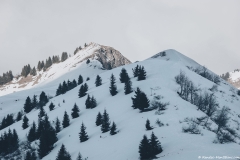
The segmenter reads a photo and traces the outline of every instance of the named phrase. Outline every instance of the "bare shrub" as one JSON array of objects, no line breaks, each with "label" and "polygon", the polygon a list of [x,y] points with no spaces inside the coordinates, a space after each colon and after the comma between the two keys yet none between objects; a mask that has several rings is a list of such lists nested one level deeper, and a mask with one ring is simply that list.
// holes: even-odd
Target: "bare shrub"
[{"label": "bare shrub", "polygon": [[184,133],[197,134],[201,134],[200,130],[197,124],[192,122],[193,123],[190,123],[187,127],[183,127],[182,130]]}]

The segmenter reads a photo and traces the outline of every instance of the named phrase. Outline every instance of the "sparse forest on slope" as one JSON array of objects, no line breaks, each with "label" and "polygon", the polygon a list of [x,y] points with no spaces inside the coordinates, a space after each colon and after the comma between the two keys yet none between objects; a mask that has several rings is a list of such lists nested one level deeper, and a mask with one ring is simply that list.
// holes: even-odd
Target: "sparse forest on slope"
[{"label": "sparse forest on slope", "polygon": [[[111,70],[102,70],[94,66],[103,65],[96,60],[86,59],[78,64],[77,68],[52,80],[33,88],[0,97],[2,117],[1,129],[0,148],[10,141],[15,142],[6,150],[2,150],[1,159],[19,158],[25,159],[38,157],[44,160],[79,159],[102,159],[106,160],[139,159],[150,159],[177,160],[180,156],[187,160],[198,159],[198,156],[210,155],[227,156],[235,156],[239,155],[240,131],[240,125],[239,120],[240,114],[238,90],[227,83],[212,72],[185,56],[173,50],[167,50],[141,62],[118,67]],[[78,83],[73,82],[76,78]]]}]

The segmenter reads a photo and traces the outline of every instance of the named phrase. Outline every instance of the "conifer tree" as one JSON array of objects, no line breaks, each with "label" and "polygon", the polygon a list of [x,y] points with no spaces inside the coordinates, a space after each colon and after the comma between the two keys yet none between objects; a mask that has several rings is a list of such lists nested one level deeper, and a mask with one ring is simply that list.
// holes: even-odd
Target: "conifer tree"
[{"label": "conifer tree", "polygon": [[158,140],[158,139],[154,134],[153,132],[152,132],[150,140],[150,141],[149,145],[150,143],[151,155],[154,156],[162,152],[163,151],[160,143]]},{"label": "conifer tree", "polygon": [[88,77],[87,76],[86,81],[89,81],[91,79]]},{"label": "conifer tree", "polygon": [[154,129],[150,126],[150,122],[147,118],[146,125],[145,123],[146,130],[151,130]]},{"label": "conifer tree", "polygon": [[68,91],[72,89],[73,89],[72,81],[71,83],[68,79],[67,84],[67,91]]},{"label": "conifer tree", "polygon": [[109,116],[107,112],[106,111],[105,109],[102,117],[102,124],[101,129],[102,133],[108,132],[110,129],[110,125]]},{"label": "conifer tree", "polygon": [[139,71],[139,66],[137,65],[133,70],[132,68],[133,72],[134,77],[138,77]]},{"label": "conifer tree", "polygon": [[46,115],[46,113],[43,107],[41,106],[40,105],[40,110],[38,116],[40,118],[41,118]]},{"label": "conifer tree", "polygon": [[32,160],[31,153],[30,151],[27,151],[25,157],[25,159],[23,160]]},{"label": "conifer tree", "polygon": [[32,70],[31,68],[30,75],[35,76],[36,76],[37,72],[36,74],[36,69],[35,66]]},{"label": "conifer tree", "polygon": [[90,62],[89,58],[88,60],[87,58],[86,64],[89,64]]},{"label": "conifer tree", "polygon": [[120,81],[121,83],[125,83],[130,79],[127,72],[125,68],[122,68],[122,69],[120,73]]},{"label": "conifer tree", "polygon": [[72,113],[71,114],[73,119],[79,117],[79,111],[80,111],[77,105],[75,104],[77,103],[75,103],[72,109]]},{"label": "conifer tree", "polygon": [[49,101],[47,96],[46,96],[45,92],[42,92],[40,95],[39,99],[39,103],[40,107],[43,106],[47,105],[45,104],[48,103],[48,101]]},{"label": "conifer tree", "polygon": [[134,98],[132,98],[133,103],[132,107],[135,109],[137,108],[142,111],[143,111],[147,108],[149,107],[149,101],[145,93],[143,92],[138,88],[137,89],[135,92],[135,94],[136,94]]},{"label": "conifer tree", "polygon": [[88,90],[88,86],[86,82],[83,86],[84,88],[84,89],[85,94]]},{"label": "conifer tree", "polygon": [[62,94],[64,94],[68,91],[68,87],[66,82],[64,81],[62,85]]},{"label": "conifer tree", "polygon": [[95,100],[94,96],[92,96],[90,101],[91,103],[91,107],[92,109],[96,107],[97,105],[96,98]]},{"label": "conifer tree", "polygon": [[126,80],[128,81],[125,81],[124,91],[125,90],[124,92],[126,95],[132,92],[133,92],[132,87],[132,83],[130,79]]},{"label": "conifer tree", "polygon": [[72,86],[74,89],[77,85],[77,83],[75,79],[72,81]]},{"label": "conifer tree", "polygon": [[38,108],[38,103],[37,96],[35,94],[32,99],[32,109],[37,108]]},{"label": "conifer tree", "polygon": [[68,56],[67,52],[63,52],[61,56],[61,60],[62,62],[66,60],[68,57]]},{"label": "conifer tree", "polygon": [[39,146],[38,153],[40,158],[42,158],[48,154],[53,148],[54,143],[58,140],[57,137],[55,130],[51,125],[48,119],[48,118],[47,114],[44,118],[44,120],[42,122],[43,125],[39,141]]},{"label": "conifer tree", "polygon": [[117,130],[116,125],[113,121],[113,123],[110,130],[110,134],[113,135],[117,134]]},{"label": "conifer tree", "polygon": [[37,160],[37,157],[34,150],[31,155],[31,160]]},{"label": "conifer tree", "polygon": [[76,160],[83,160],[82,157],[81,153],[79,151],[79,153]]},{"label": "conifer tree", "polygon": [[91,107],[91,99],[89,95],[89,93],[85,102],[86,109],[90,109]]},{"label": "conifer tree", "polygon": [[88,87],[86,83],[83,85],[82,84],[79,90],[79,95],[78,93],[79,98],[84,97],[85,96],[88,89]]},{"label": "conifer tree", "polygon": [[102,80],[100,76],[98,74],[95,81],[96,88],[97,87],[102,85]]},{"label": "conifer tree", "polygon": [[37,67],[38,71],[41,71],[42,69],[41,62],[39,60]]},{"label": "conifer tree", "polygon": [[30,97],[28,96],[25,102],[24,107],[24,111],[25,113],[29,113],[32,109],[32,105]]},{"label": "conifer tree", "polygon": [[56,158],[56,160],[71,160],[71,156],[70,155],[66,150],[65,145],[64,147],[63,143],[60,149]]},{"label": "conifer tree", "polygon": [[19,111],[16,118],[16,121],[20,121],[22,119],[22,115],[23,115],[21,111]]},{"label": "conifer tree", "polygon": [[63,93],[62,88],[62,87],[61,83],[60,83],[56,92],[56,96],[61,95]]},{"label": "conifer tree", "polygon": [[83,78],[80,74],[78,80],[78,85],[82,84],[83,82]]},{"label": "conifer tree", "polygon": [[110,93],[113,97],[114,96],[118,93],[116,83],[115,85],[116,81],[114,80],[116,80],[113,74],[112,74],[110,78],[110,85],[109,90],[110,88]]},{"label": "conifer tree", "polygon": [[31,142],[32,142],[37,139],[37,135],[35,134],[37,134],[36,125],[34,121],[33,124],[29,131],[28,135],[27,136],[28,141]]},{"label": "conifer tree", "polygon": [[61,127],[59,119],[57,117],[55,125],[55,129],[56,133],[59,133],[61,131]]},{"label": "conifer tree", "polygon": [[143,66],[141,67],[140,65],[138,76],[138,81],[145,80],[146,78],[146,72]]},{"label": "conifer tree", "polygon": [[28,128],[29,124],[28,123],[29,120],[26,116],[26,114],[23,118],[22,128],[24,129]]},{"label": "conifer tree", "polygon": [[145,93],[143,91],[140,95],[140,103],[139,110],[144,111],[145,109],[149,107],[149,101]]},{"label": "conifer tree", "polygon": [[140,96],[142,92],[138,86],[135,92],[135,97],[133,98],[134,97],[131,98],[133,102],[132,108],[133,107],[135,109],[137,109],[141,104],[140,105],[141,101],[140,97],[142,96]]},{"label": "conifer tree", "polygon": [[52,111],[55,107],[55,105],[51,102],[49,106],[49,110]]},{"label": "conifer tree", "polygon": [[96,118],[96,122],[95,122],[97,126],[101,125],[102,123],[102,116],[100,112],[99,112]]},{"label": "conifer tree", "polygon": [[69,116],[68,115],[66,111],[65,111],[62,124],[63,128],[65,128],[69,126],[70,124]]},{"label": "conifer tree", "polygon": [[38,126],[37,130],[36,135],[37,138],[35,139],[39,139],[43,130],[43,122],[41,118],[38,118]]},{"label": "conifer tree", "polygon": [[19,146],[19,139],[17,133],[15,129],[13,129],[12,143],[12,148],[13,150],[17,150]]},{"label": "conifer tree", "polygon": [[86,128],[84,124],[82,123],[79,135],[80,141],[80,142],[84,142],[88,140],[89,138],[86,132]]},{"label": "conifer tree", "polygon": [[151,155],[149,140],[148,140],[146,135],[144,135],[143,138],[140,143],[139,148],[140,158],[141,160],[145,160],[150,159]]}]

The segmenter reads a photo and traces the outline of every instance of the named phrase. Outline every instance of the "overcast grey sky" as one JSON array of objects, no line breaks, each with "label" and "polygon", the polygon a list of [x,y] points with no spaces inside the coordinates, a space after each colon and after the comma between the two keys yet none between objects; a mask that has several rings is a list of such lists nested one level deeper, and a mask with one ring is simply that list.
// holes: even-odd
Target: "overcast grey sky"
[{"label": "overcast grey sky", "polygon": [[54,55],[59,55],[64,51],[72,54],[77,46],[83,46],[84,43],[94,42],[113,47],[121,52],[121,53],[132,61],[143,60],[165,49],[174,49],[182,53],[219,74],[233,69],[240,68],[240,0],[144,0],[59,0],[43,0],[39,1],[29,0],[0,0],[0,74],[11,69],[15,74],[20,73],[23,65],[30,63],[31,66],[36,65],[39,60],[44,60],[48,57]]}]

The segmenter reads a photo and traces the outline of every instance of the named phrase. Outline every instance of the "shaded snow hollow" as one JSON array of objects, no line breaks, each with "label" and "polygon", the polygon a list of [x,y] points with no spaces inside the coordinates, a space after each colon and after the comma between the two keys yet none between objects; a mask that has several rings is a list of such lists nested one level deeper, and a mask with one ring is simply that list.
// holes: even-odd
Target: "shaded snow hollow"
[{"label": "shaded snow hollow", "polygon": [[[15,114],[22,109],[27,96],[39,95],[44,90],[49,96],[54,96],[59,83],[69,79],[70,80],[77,79],[80,73],[85,79],[90,76],[90,81],[83,81],[89,85],[88,94],[93,95],[97,101],[97,107],[93,109],[86,109],[85,104],[86,96],[82,98],[78,98],[79,85],[65,94],[52,98],[44,108],[48,115],[51,122],[55,121],[57,116],[62,122],[64,112],[65,110],[70,116],[72,108],[75,102],[80,108],[80,117],[75,119],[71,119],[70,126],[62,130],[58,135],[58,139],[54,148],[43,160],[55,160],[58,152],[62,144],[64,144],[74,160],[80,151],[82,156],[91,160],[137,160],[139,157],[138,148],[144,134],[149,138],[152,131],[153,131],[160,141],[163,148],[163,152],[157,155],[158,159],[165,160],[194,160],[201,156],[239,156],[240,145],[236,144],[240,142],[238,138],[236,143],[218,144],[212,143],[216,138],[216,134],[201,127],[202,135],[195,135],[182,132],[182,126],[187,124],[183,122],[186,117],[193,118],[204,116],[206,114],[196,109],[197,107],[182,99],[176,93],[179,87],[174,81],[174,77],[179,74],[180,70],[184,71],[189,78],[191,80],[204,91],[211,93],[209,89],[215,84],[190,70],[186,66],[195,68],[200,65],[189,58],[174,50],[166,50],[166,56],[163,57],[156,55],[152,58],[139,62],[118,67],[111,70],[103,70],[99,69],[101,65],[98,61],[94,60],[88,65],[84,62],[77,64],[75,68],[64,70],[64,66],[68,66],[76,61],[70,62],[70,60],[74,60],[73,56],[61,65],[61,67],[55,67],[55,71],[63,69],[62,74],[52,79],[46,80],[36,87],[10,94],[0,97],[0,105],[1,109],[0,116],[1,120],[7,114],[11,113]],[[131,98],[135,94],[124,95],[124,84],[120,83],[119,78],[119,74],[122,68],[126,69],[131,79],[134,90],[138,87],[145,92],[149,99],[152,100],[154,95],[159,95],[163,96],[162,102],[169,102],[169,105],[162,115],[156,115],[154,111],[139,113],[139,110],[135,110],[131,108],[132,102]],[[222,81],[215,94],[220,107],[227,106],[231,109],[229,114],[230,118],[229,125],[239,133],[238,126],[234,120],[239,121],[238,115],[240,114],[239,99],[232,86]],[[101,133],[100,127],[95,126],[95,120],[98,112],[103,113],[105,108],[109,114],[111,122],[116,122],[119,133],[113,136],[108,133]],[[0,131],[1,134],[9,129],[15,128],[19,135],[20,141],[25,141],[30,127],[24,130],[21,128],[22,120]],[[132,70],[137,64],[145,67],[147,74],[147,79],[143,81],[138,81],[133,77]],[[109,78],[113,73],[117,80],[118,95],[112,97],[109,92]],[[80,126],[83,121],[90,139],[83,143],[79,143],[79,138]],[[27,114],[30,124],[38,119],[38,110],[34,110]],[[102,77],[103,83],[100,87],[95,87],[95,79],[98,74]],[[151,131],[145,131],[145,123],[148,118],[154,129]],[[163,127],[159,127],[154,123],[158,118],[164,125]],[[56,108],[50,112],[48,106],[52,102],[55,104]],[[215,122],[210,127],[216,128]]]}]

